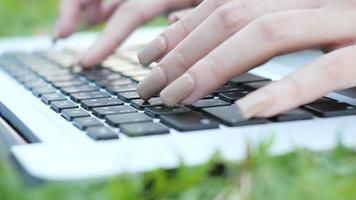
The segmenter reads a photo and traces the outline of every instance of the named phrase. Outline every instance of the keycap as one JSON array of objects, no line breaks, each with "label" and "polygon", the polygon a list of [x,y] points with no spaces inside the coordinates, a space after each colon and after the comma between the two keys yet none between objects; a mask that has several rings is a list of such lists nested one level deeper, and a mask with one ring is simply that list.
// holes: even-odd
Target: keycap
[{"label": "keycap", "polygon": [[220,93],[218,97],[222,100],[230,103],[234,103],[235,101],[244,97],[245,96],[250,92],[248,91],[234,91],[236,92],[232,92]]},{"label": "keycap", "polygon": [[101,126],[97,127],[87,128],[87,135],[93,139],[98,141],[105,140],[111,140],[118,139],[119,137],[117,133],[111,129],[107,127],[103,126]]},{"label": "keycap", "polygon": [[32,88],[32,92],[35,96],[40,97],[45,94],[56,93],[56,90],[54,88],[50,87],[35,87],[37,88]]},{"label": "keycap", "polygon": [[234,78],[230,81],[231,84],[236,85],[240,85],[246,83],[255,82],[266,81],[270,81],[270,79],[255,75],[254,75],[250,73],[244,73],[246,74],[242,74]]},{"label": "keycap", "polygon": [[70,94],[84,92],[88,92],[99,91],[99,88],[97,86],[87,85],[82,85],[82,86],[66,87],[61,88],[61,91],[65,94],[67,95]]},{"label": "keycap", "polygon": [[93,76],[92,75],[91,80],[95,81],[110,80],[119,80],[124,78],[123,76],[119,74],[116,74],[112,73],[114,74],[109,74],[99,75]]},{"label": "keycap", "polygon": [[27,82],[24,83],[24,85],[27,89],[32,90],[32,88],[41,87],[47,87],[48,85],[48,83],[41,79],[39,80]]},{"label": "keycap", "polygon": [[118,114],[129,113],[136,112],[138,111],[129,106],[125,105],[121,106],[118,106],[102,107],[93,108],[93,114],[98,117],[101,118],[103,118],[108,115]]},{"label": "keycap", "polygon": [[169,129],[161,124],[160,123],[148,122],[144,122],[146,123],[141,123],[125,124],[120,126],[120,131],[126,135],[130,137],[135,137],[148,136],[152,135],[165,134],[169,133]]},{"label": "keycap", "polygon": [[128,102],[134,99],[138,99],[140,98],[137,92],[136,91],[133,91],[129,92],[123,92],[117,93],[117,96],[122,100],[126,102]]},{"label": "keycap", "polygon": [[123,86],[128,85],[133,83],[132,80],[128,79],[121,79],[119,80],[105,80],[97,81],[96,84],[103,87],[116,86]]},{"label": "keycap", "polygon": [[316,104],[328,102],[338,102],[335,100],[327,97],[324,97],[320,98],[308,104],[312,104],[316,103]]},{"label": "keycap", "polygon": [[223,101],[219,99],[202,99],[204,100],[199,100],[199,101],[191,105],[194,107],[197,108],[216,107],[219,106],[223,106],[230,105],[230,103]]},{"label": "keycap", "polygon": [[121,85],[117,85],[106,87],[106,89],[109,93],[114,94],[122,92],[125,92],[136,91],[137,87],[137,86],[136,82],[135,84],[126,85],[122,86]]},{"label": "keycap", "polygon": [[151,100],[146,101],[141,99],[133,100],[131,101],[131,105],[135,108],[140,110],[145,108],[147,107],[158,106],[163,105],[163,104],[162,100],[158,97],[154,98],[149,99]]},{"label": "keycap", "polygon": [[243,86],[244,86],[251,89],[255,90],[263,87],[271,83],[271,81],[259,81],[261,82],[256,82],[244,83]]},{"label": "keycap", "polygon": [[81,102],[81,106],[86,109],[89,110],[96,107],[101,107],[112,106],[123,105],[124,103],[120,100],[116,98],[101,98],[103,99],[98,99],[84,100]]},{"label": "keycap", "polygon": [[72,87],[76,86],[87,85],[87,82],[82,80],[77,79],[77,80],[70,81],[66,81],[52,82],[52,85],[57,88]]},{"label": "keycap", "polygon": [[46,94],[42,95],[41,99],[44,103],[49,104],[54,101],[59,101],[66,100],[66,98],[63,94],[59,93],[55,93],[51,94]]},{"label": "keycap", "polygon": [[243,126],[259,124],[267,123],[269,121],[265,119],[256,118],[245,120],[241,113],[235,105],[230,105],[232,106],[228,106],[214,107],[201,109],[204,110],[202,111],[217,119],[227,126]]},{"label": "keycap", "polygon": [[162,115],[174,114],[187,112],[191,111],[191,109],[183,106],[169,107],[162,105],[163,106],[158,106],[148,107],[144,109],[144,112],[150,116],[153,117],[158,117]]},{"label": "keycap", "polygon": [[76,108],[78,107],[75,103],[71,101],[66,100],[64,101],[55,101],[50,104],[51,108],[55,111],[57,112],[61,112],[63,109],[67,109]]},{"label": "keycap", "polygon": [[75,118],[73,121],[74,126],[75,126],[80,129],[83,130],[84,130],[89,127],[102,126],[104,125],[100,122],[100,121],[93,117],[84,117],[80,118]]},{"label": "keycap", "polygon": [[239,86],[234,86],[230,84],[226,84],[224,85],[220,88],[214,91],[213,93],[214,95],[218,95],[219,93],[226,92],[231,92],[235,91],[246,90],[246,88]]},{"label": "keycap", "polygon": [[344,103],[330,102],[325,102],[323,103],[315,104],[317,103],[312,104],[309,104],[304,107],[322,117],[332,117],[341,116],[352,115],[356,115],[356,107],[349,104]]},{"label": "keycap", "polygon": [[110,95],[108,93],[100,91],[93,91],[95,92],[91,92],[75,93],[71,94],[70,97],[73,101],[78,102],[82,101],[83,100],[93,99],[106,98],[110,97]]},{"label": "keycap", "polygon": [[59,76],[49,77],[45,79],[49,82],[61,82],[72,81],[78,79],[78,77],[74,75],[66,75],[64,76]]},{"label": "keycap", "polygon": [[172,114],[166,115],[162,115],[161,118],[161,123],[162,123],[179,131],[190,131],[201,130],[218,128],[218,123],[212,120],[206,116],[200,113],[196,112],[188,112],[184,113]]},{"label": "keycap", "polygon": [[282,122],[290,121],[305,120],[312,119],[313,117],[313,115],[312,114],[301,109],[293,109],[295,110],[288,111],[284,113],[278,115],[272,118],[273,121]]},{"label": "keycap", "polygon": [[125,113],[127,114],[109,115],[105,117],[107,123],[112,126],[117,127],[118,127],[123,124],[132,123],[144,122],[148,122],[153,121],[150,117],[142,113]]},{"label": "keycap", "polygon": [[69,121],[71,121],[75,118],[84,117],[88,117],[91,115],[88,112],[81,108],[77,108],[73,109],[64,109],[62,112],[62,116]]}]

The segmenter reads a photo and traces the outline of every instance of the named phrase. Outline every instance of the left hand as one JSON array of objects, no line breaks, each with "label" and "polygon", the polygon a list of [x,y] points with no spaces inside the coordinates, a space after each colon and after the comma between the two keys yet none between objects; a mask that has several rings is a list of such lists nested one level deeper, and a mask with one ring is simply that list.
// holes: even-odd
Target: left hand
[{"label": "left hand", "polygon": [[[142,98],[147,99],[159,92],[162,99],[167,105],[175,105],[176,103],[191,104],[218,88],[232,78],[278,55],[309,48],[329,46],[332,51],[279,81],[270,84],[256,91],[235,103],[246,118],[257,117],[269,117],[310,102],[332,91],[356,86],[356,36],[356,28],[353,24],[356,20],[356,0],[267,0],[263,1],[255,0],[205,0],[195,9],[176,23],[172,25],[158,37],[163,37],[166,44],[165,52],[158,52],[163,56],[157,67],[153,69],[152,73],[139,84],[138,91]],[[142,53],[138,55],[141,59],[146,56]],[[142,52],[149,52],[148,48]]]}]

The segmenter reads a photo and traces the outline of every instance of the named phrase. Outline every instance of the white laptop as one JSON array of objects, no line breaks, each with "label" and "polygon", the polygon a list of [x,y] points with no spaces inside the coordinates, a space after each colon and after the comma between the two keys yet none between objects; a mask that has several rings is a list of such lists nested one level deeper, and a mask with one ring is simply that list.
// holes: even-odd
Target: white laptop
[{"label": "white laptop", "polygon": [[347,145],[354,145],[356,140],[356,91],[352,89],[330,94],[312,103],[270,119],[255,119],[244,121],[238,118],[232,103],[252,91],[291,72],[319,56],[322,52],[310,50],[276,58],[260,67],[233,79],[221,88],[197,103],[190,106],[170,108],[164,106],[157,97],[146,103],[139,99],[135,90],[138,81],[150,72],[151,67],[140,66],[135,55],[142,44],[151,40],[162,29],[141,29],[131,36],[126,44],[100,66],[89,72],[69,67],[68,63],[78,52],[78,48],[84,48],[94,40],[96,34],[80,34],[60,44],[54,50],[49,44],[49,38],[44,37],[12,39],[0,41],[0,130],[1,142],[6,143],[9,154],[25,173],[36,179],[51,181],[66,181],[109,177],[123,173],[139,173],[159,168],[170,169],[176,167],[183,162],[187,165],[198,165],[207,161],[218,151],[225,160],[239,160],[244,158],[247,145],[255,145],[273,136],[275,141],[270,152],[276,154],[284,153],[299,147],[303,147],[318,150],[333,148],[340,139]]}]

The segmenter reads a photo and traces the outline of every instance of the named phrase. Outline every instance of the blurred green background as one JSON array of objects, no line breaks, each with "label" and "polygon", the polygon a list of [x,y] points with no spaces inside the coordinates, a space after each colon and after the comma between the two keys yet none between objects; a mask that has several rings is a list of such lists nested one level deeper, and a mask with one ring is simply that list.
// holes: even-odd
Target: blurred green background
[{"label": "blurred green background", "polygon": [[[29,35],[51,34],[53,24],[55,20],[57,13],[57,7],[60,0],[0,0],[0,37],[18,36]],[[158,18],[147,24],[151,26],[158,25],[166,24],[165,19],[161,18]]]}]

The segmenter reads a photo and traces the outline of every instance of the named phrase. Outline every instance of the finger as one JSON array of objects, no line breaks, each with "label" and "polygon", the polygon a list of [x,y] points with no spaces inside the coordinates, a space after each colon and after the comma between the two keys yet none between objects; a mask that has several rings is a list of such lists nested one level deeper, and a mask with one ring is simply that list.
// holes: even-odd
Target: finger
[{"label": "finger", "polygon": [[333,44],[328,45],[323,47],[322,50],[326,53],[333,51],[337,49],[352,45],[356,44],[356,35],[354,38],[350,38],[345,40],[346,41],[343,41]]},{"label": "finger", "polygon": [[[322,57],[313,63],[308,65],[279,81],[273,83],[252,93],[239,101],[236,104],[242,112],[244,117],[248,118],[256,116],[261,117],[270,117],[308,103],[330,92],[351,87],[356,85],[356,61],[355,57],[356,49],[356,45],[344,48],[343,48],[330,53]],[[264,100],[261,101],[261,97],[265,97]]]},{"label": "finger", "polygon": [[205,0],[191,12],[176,23],[167,28],[163,33],[147,45],[138,55],[140,63],[144,65],[148,65],[155,61],[160,59],[164,55],[172,49],[181,41],[202,22],[216,9],[221,6],[228,2],[230,0]]},{"label": "finger", "polygon": [[234,33],[242,28],[248,23],[262,15],[269,13],[298,8],[296,5],[301,7],[312,8],[319,6],[321,6],[312,1],[296,0],[280,0],[277,2],[274,0],[268,0],[261,2],[258,0],[234,0],[220,7],[200,25],[166,56],[160,61],[159,65],[165,73],[164,72],[165,77],[164,78],[165,82],[155,83],[154,89],[149,87],[153,84],[147,84],[147,82],[153,83],[152,77],[156,80],[154,71],[138,85],[138,91],[142,98],[149,98],[160,90],[164,88],[168,84],[177,78],[195,63],[228,38]]},{"label": "finger", "polygon": [[80,20],[80,15],[83,8],[87,3],[90,3],[90,0],[62,0],[61,3],[59,13],[59,17],[56,23],[54,31],[54,37],[57,38],[63,38],[68,36],[74,32]]},{"label": "finger", "polygon": [[101,0],[93,0],[96,1],[92,3],[91,6],[86,9],[86,15],[85,19],[86,23],[87,26],[91,26],[107,21],[118,7],[124,2],[127,0],[119,0],[111,1],[107,3],[104,6],[101,2]]},{"label": "finger", "polygon": [[88,67],[93,66],[99,63],[112,53],[121,42],[137,27],[143,23],[156,16],[169,10],[169,9],[177,7],[178,8],[191,5],[191,0],[180,1],[170,4],[168,0],[143,0],[139,1],[127,1],[117,9],[104,30],[91,48],[82,55],[80,59],[80,64],[84,67]]},{"label": "finger", "polygon": [[172,24],[178,21],[183,18],[183,17],[187,15],[191,12],[192,12],[193,8],[190,8],[186,9],[174,12],[169,15],[168,19],[170,24]]},{"label": "finger", "polygon": [[[183,80],[179,78],[166,87],[161,93],[162,100],[168,105],[172,105],[178,102],[185,104],[190,104],[198,100],[224,83],[240,73],[244,72],[257,65],[266,61],[276,55],[327,44],[349,37],[356,33],[356,28],[350,27],[348,23],[340,23],[356,18],[355,14],[350,11],[343,12],[326,9],[318,9],[314,10],[304,10],[286,11],[275,14],[270,14],[260,18],[247,26],[233,36],[197,63],[185,73],[192,79],[191,83],[194,85],[190,91],[180,89]],[[177,91],[174,98],[169,97],[174,91]]]}]

